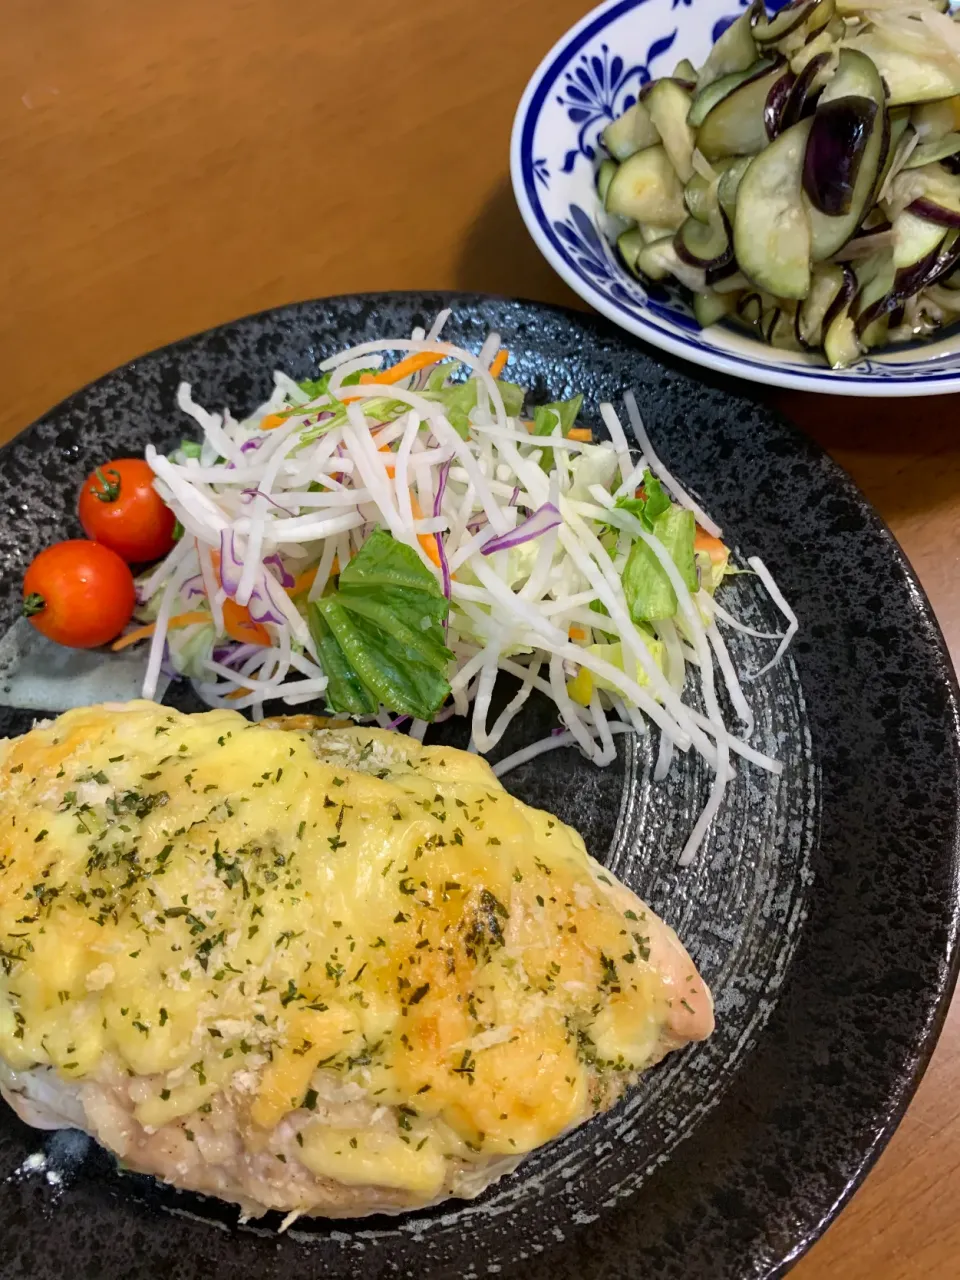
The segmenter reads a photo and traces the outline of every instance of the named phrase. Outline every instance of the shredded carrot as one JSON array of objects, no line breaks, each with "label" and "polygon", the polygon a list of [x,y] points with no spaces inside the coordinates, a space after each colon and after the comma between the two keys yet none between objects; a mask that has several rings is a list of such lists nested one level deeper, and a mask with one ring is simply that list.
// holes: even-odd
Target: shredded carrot
[{"label": "shredded carrot", "polygon": [[287,589],[288,594],[293,598],[309,590],[316,578],[319,566],[315,566],[305,571],[297,577],[292,587]]},{"label": "shredded carrot", "polygon": [[498,378],[503,371],[509,358],[509,352],[506,348],[502,348],[498,353],[492,362],[489,368],[490,377]]},{"label": "shredded carrot", "polygon": [[261,624],[253,620],[247,607],[239,605],[236,601],[228,597],[223,602],[224,629],[229,637],[241,643],[269,646],[271,642],[270,635]]},{"label": "shredded carrot", "polygon": [[[111,650],[117,652],[143,639],[149,638],[155,633],[156,623],[151,623],[135,629],[113,642]],[[168,622],[168,629],[175,629],[198,623],[212,623],[212,618],[210,612],[197,610],[185,612],[171,617]]]},{"label": "shredded carrot", "polygon": [[697,525],[695,535],[695,551],[702,551],[707,553],[713,563],[723,563],[727,558],[727,551],[721,540],[711,535]]},{"label": "shredded carrot", "polygon": [[[418,540],[423,550],[434,565],[438,568],[442,567],[437,536],[433,534],[418,534]],[[414,519],[423,519],[423,514],[413,490],[410,490],[410,496],[412,512]]]},{"label": "shredded carrot", "polygon": [[[593,443],[593,434],[591,428],[585,428],[573,427],[567,433],[565,438],[583,443]],[[520,419],[519,424],[531,433],[535,430],[535,424],[533,421]]]},{"label": "shredded carrot", "polygon": [[241,687],[224,695],[225,699],[230,700],[238,699],[251,693],[252,689]]},{"label": "shredded carrot", "polygon": [[[386,464],[385,469],[386,473],[389,478],[394,478],[395,474],[395,466],[392,464]],[[390,444],[385,444],[379,447],[378,451],[382,453],[391,453],[392,451]]]},{"label": "shredded carrot", "polygon": [[282,414],[268,414],[261,420],[260,429],[265,431],[274,429],[281,426],[287,421],[288,415]]},{"label": "shredded carrot", "polygon": [[569,639],[573,641],[580,641],[586,639],[586,631],[581,627],[574,624],[569,627],[568,634]]},{"label": "shredded carrot", "polygon": [[437,352],[416,352],[399,361],[396,365],[375,374],[361,375],[361,383],[392,384],[435,363],[443,357]]}]

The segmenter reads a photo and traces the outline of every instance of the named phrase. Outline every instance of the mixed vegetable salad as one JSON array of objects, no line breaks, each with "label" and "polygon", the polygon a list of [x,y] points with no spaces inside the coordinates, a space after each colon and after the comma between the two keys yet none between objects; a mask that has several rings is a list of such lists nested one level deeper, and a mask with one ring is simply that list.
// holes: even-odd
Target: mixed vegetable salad
[{"label": "mixed vegetable salad", "polygon": [[670,76],[645,85],[638,101],[605,129],[602,140],[610,156],[597,169],[598,192],[613,223],[620,255],[631,273],[650,280],[673,278],[692,291],[695,316],[703,327],[727,318],[782,350],[822,350],[832,367],[848,367],[873,348],[926,335],[960,315],[960,28],[943,0],[795,0],[768,18],[762,0],[757,0],[721,34],[700,70],[684,60]]},{"label": "mixed vegetable salad", "polygon": [[[525,411],[525,390],[502,377],[510,356],[493,333],[477,355],[440,340],[445,311],[427,334],[363,343],[322,363],[318,378],[297,383],[278,371],[272,396],[244,420],[202,408],[184,383],[177,400],[200,429],[169,456],[148,445],[145,462],[109,462],[84,484],[80,510],[92,542],[73,541],[42,552],[26,574],[24,610],[41,630],[66,644],[103,644],[134,620],[112,648],[150,643],[143,695],[154,698],[164,663],[189,680],[206,703],[263,715],[266,703],[323,703],[331,714],[405,728],[422,739],[427,725],[457,714],[471,717],[471,749],[489,753],[535,689],[554,702],[564,728],[497,763],[499,773],[554,747],[572,743],[599,766],[615,759],[614,734],[660,727],[659,778],[667,772],[674,751],[696,749],[716,772],[711,795],[682,855],[689,860],[721,801],[734,754],[771,771],[781,766],[748,744],[754,721],[721,629],[734,628],[777,642],[768,667],[781,658],[796,628],[796,619],[760,560],[748,562],[788,621],[782,636],[745,628],[714,597],[732,567],[720,530],[660,462],[650,445],[633,395],[624,400],[638,447],[631,447],[612,405],[600,406],[610,439],[598,440],[578,420],[582,396]],[[500,672],[520,682],[504,709],[492,718],[490,701]],[[137,579],[136,605],[128,561],[138,561],[152,533],[151,554],[164,557]],[[727,728],[717,697],[721,682],[743,727],[742,737]],[[78,592],[99,588],[108,596],[94,609],[78,608]],[[99,581],[86,564],[92,547],[110,561]],[[43,571],[50,556],[68,558],[58,575]],[[700,700],[686,688],[690,671],[698,678]],[[81,574],[70,577],[70,557],[83,561]],[[137,466],[152,477],[144,494]]]}]

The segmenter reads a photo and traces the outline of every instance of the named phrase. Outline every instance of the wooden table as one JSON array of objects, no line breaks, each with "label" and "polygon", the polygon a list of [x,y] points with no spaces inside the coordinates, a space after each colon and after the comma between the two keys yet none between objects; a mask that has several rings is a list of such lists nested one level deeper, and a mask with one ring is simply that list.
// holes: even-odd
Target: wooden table
[{"label": "wooden table", "polygon": [[[585,9],[585,1],[425,0],[403,5],[367,0],[340,5],[265,0],[5,0],[0,58],[0,154],[4,178],[0,203],[0,371],[0,440],[5,440],[70,391],[143,351],[242,314],[297,299],[356,290],[455,287],[579,304],[538,255],[515,210],[508,177],[508,128],[524,83],[545,50]],[[934,1062],[901,1128],[854,1202],[794,1273],[805,1280],[926,1280],[957,1275],[960,1250],[960,1014],[955,1006]],[[845,465],[897,534],[931,598],[955,658],[960,658],[960,597],[956,591],[960,537],[960,450],[951,401],[855,401],[782,393],[769,396]]]}]

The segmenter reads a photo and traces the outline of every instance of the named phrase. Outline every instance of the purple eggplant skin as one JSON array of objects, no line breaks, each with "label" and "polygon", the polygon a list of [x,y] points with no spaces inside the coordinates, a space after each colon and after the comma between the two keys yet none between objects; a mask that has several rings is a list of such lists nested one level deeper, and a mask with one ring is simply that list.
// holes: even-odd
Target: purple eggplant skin
[{"label": "purple eggplant skin", "polygon": [[865,148],[873,127],[877,111],[877,104],[865,97],[852,96],[829,101],[817,109],[808,139],[804,159],[803,188],[814,207],[829,216],[841,216],[849,212]]},{"label": "purple eggplant skin", "polygon": [[[768,20],[762,14],[754,20],[754,37],[758,45],[766,43],[774,43],[797,29],[810,15],[816,7],[819,0],[790,0],[790,2],[782,7]],[[773,38],[765,41],[763,37],[765,28],[774,28]]]},{"label": "purple eggplant skin", "polygon": [[960,228],[960,213],[946,208],[925,197],[920,197],[907,206],[907,211],[917,216],[949,228]]},{"label": "purple eggplant skin", "polygon": [[705,269],[705,283],[710,287],[736,273],[739,268],[732,249],[732,235],[731,238],[731,249],[728,257],[718,260]]},{"label": "purple eggplant skin", "polygon": [[780,119],[779,132],[782,132],[814,112],[822,87],[816,92],[812,92],[812,86],[817,76],[830,60],[830,53],[821,53],[812,58],[794,80]]},{"label": "purple eggplant skin", "polygon": [[856,330],[859,337],[874,321],[901,308],[906,301],[951,272],[960,260],[960,236],[948,241],[949,231],[940,243],[919,261],[897,272],[890,292],[859,314],[856,319]]},{"label": "purple eggplant skin", "polygon": [[857,280],[853,269],[847,264],[842,264],[844,280],[838,293],[824,315],[821,327],[823,334],[827,331],[840,312],[851,303],[857,288]]},{"label": "purple eggplant skin", "polygon": [[737,270],[733,247],[733,232],[727,213],[720,207],[719,212],[726,238],[726,245],[722,252],[711,260],[699,257],[688,249],[679,230],[674,238],[674,248],[680,260],[691,266],[703,269],[707,272],[709,284],[718,279],[723,279]]},{"label": "purple eggplant skin", "polygon": [[783,75],[772,85],[768,93],[764,107],[764,123],[768,138],[772,141],[787,127],[784,122],[785,112],[797,78],[788,68]]}]

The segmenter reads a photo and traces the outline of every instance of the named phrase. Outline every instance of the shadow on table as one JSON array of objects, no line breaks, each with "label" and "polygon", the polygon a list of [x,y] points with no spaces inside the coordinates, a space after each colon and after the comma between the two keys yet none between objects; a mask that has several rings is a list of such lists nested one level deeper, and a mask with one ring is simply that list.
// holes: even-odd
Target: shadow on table
[{"label": "shadow on table", "polygon": [[516,205],[508,178],[504,177],[491,194],[466,236],[455,270],[454,287],[512,297],[535,299],[586,310],[586,304],[569,289],[541,255],[525,227]]}]

